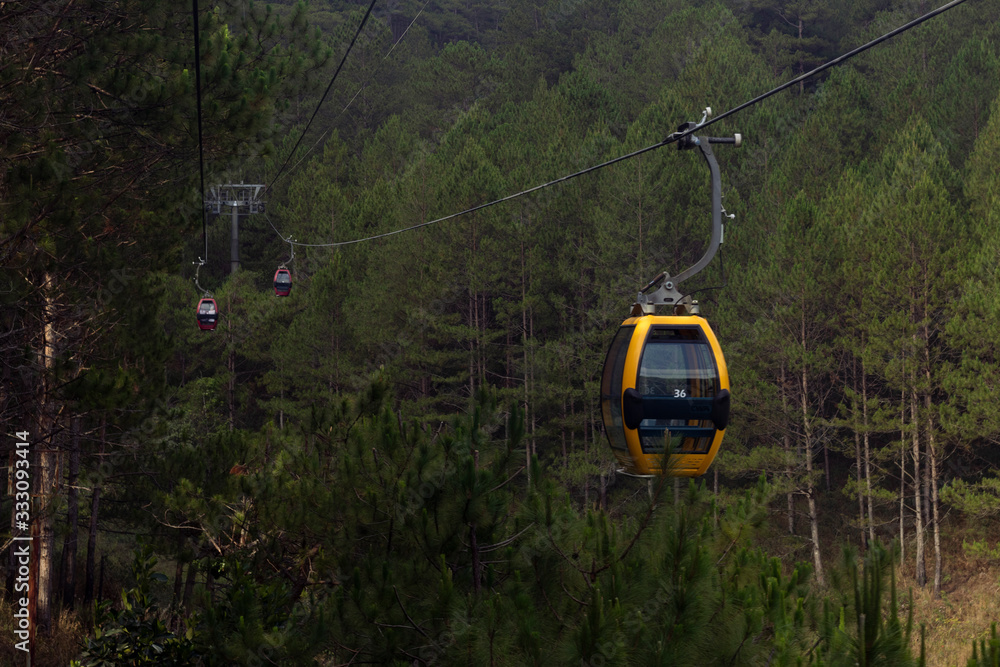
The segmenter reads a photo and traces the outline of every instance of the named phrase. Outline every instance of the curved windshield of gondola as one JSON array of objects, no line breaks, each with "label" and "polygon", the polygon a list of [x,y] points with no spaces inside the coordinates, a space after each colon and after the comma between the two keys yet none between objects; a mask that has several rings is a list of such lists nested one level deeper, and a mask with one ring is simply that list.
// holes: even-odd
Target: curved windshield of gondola
[{"label": "curved windshield of gondola", "polygon": [[609,349],[605,362],[601,386],[601,405],[602,417],[611,447],[615,449],[627,450],[622,413],[622,391],[624,367],[630,343],[635,327],[631,326],[623,326],[618,331]]},{"label": "curved windshield of gondola", "polygon": [[653,329],[643,352],[636,387],[648,404],[656,403],[672,413],[676,418],[643,419],[638,429],[643,453],[660,453],[664,452],[665,436],[669,439],[671,451],[681,454],[707,454],[716,432],[713,421],[700,417],[710,413],[712,400],[718,390],[719,381],[717,368],[711,347],[697,328]]}]

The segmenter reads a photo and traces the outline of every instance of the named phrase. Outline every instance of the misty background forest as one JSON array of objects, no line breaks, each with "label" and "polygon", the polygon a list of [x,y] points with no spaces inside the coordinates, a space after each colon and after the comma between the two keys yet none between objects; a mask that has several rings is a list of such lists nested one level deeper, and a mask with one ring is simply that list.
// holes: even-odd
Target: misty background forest
[{"label": "misty background forest", "polygon": [[[637,479],[617,474],[598,408],[604,354],[640,289],[662,270],[675,275],[702,256],[711,231],[709,174],[699,154],[666,146],[474,212],[392,235],[657,144],[708,106],[720,114],[932,10],[931,2],[872,0],[426,0],[201,3],[196,61],[192,6],[160,0],[0,2],[0,450],[6,473],[0,662],[19,665],[16,535],[32,535],[33,665],[132,665],[995,665],[1000,656],[1000,475],[1000,261],[1000,4],[971,0],[712,126],[712,136],[743,135],[742,147],[717,147],[727,219],[722,252],[691,283],[727,357],[733,404],[720,455],[700,480]],[[254,210],[239,210],[234,262],[232,206],[204,206],[222,184],[261,184]],[[218,304],[218,328],[200,331],[194,311],[208,293]],[[290,296],[276,297],[271,280],[280,265],[293,276]],[[30,522],[21,523],[16,491],[30,486]]]}]

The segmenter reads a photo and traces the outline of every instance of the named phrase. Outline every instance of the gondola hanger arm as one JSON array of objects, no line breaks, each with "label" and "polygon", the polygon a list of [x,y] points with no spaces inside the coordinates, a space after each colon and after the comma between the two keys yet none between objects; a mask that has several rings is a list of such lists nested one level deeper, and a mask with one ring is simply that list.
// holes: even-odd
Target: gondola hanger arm
[{"label": "gondola hanger arm", "polygon": [[653,313],[656,306],[663,305],[677,307],[684,297],[677,288],[681,282],[697,274],[711,262],[723,241],[724,230],[722,220],[721,179],[718,165],[710,144],[729,144],[739,147],[742,143],[742,135],[736,134],[732,137],[697,137],[692,131],[704,125],[712,110],[707,107],[699,123],[689,122],[682,124],[671,137],[677,137],[678,150],[687,150],[698,148],[708,164],[711,173],[712,187],[711,199],[712,217],[712,235],[706,252],[695,264],[674,277],[663,271],[640,291],[632,310],[634,316]]},{"label": "gondola hanger arm", "polygon": [[199,277],[200,268],[207,262],[202,258],[200,256],[197,262],[192,262],[193,265],[196,265],[196,273],[193,281],[200,292],[202,292],[202,298],[213,298],[212,293],[205,289],[200,285],[198,275]]},{"label": "gondola hanger arm", "polygon": [[297,241],[290,236],[286,239],[283,240],[290,245],[290,257],[287,262],[283,263],[279,265],[279,269],[283,269],[287,268],[287,265],[292,263],[295,257],[294,248],[295,244]]}]

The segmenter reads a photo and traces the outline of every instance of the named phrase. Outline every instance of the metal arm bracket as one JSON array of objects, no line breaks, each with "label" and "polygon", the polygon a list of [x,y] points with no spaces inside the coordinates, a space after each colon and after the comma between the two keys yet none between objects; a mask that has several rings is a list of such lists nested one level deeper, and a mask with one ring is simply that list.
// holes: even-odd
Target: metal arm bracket
[{"label": "metal arm bracket", "polygon": [[[632,309],[632,315],[652,314],[657,306],[671,306],[678,310],[690,312],[693,303],[678,290],[678,285],[683,281],[697,274],[711,262],[723,240],[723,233],[720,171],[715,157],[709,144],[732,144],[738,147],[742,142],[741,134],[737,134],[733,137],[718,138],[714,137],[696,137],[690,132],[705,122],[704,118],[701,123],[688,122],[681,125],[674,136],[679,136],[677,141],[679,150],[688,150],[696,147],[700,150],[710,169],[712,182],[711,202],[712,218],[712,235],[706,252],[696,263],[673,278],[666,271],[660,274],[641,290]],[[655,291],[648,291],[655,287]]]}]

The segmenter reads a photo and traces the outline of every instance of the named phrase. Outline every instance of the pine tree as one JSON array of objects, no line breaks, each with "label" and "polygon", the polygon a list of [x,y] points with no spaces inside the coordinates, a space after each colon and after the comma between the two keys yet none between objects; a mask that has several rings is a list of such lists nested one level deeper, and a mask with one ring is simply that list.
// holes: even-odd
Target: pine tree
[{"label": "pine tree", "polygon": [[[824,614],[820,626],[820,653],[825,661],[821,664],[838,665],[923,665],[923,655],[919,661],[912,656],[911,639],[913,620],[913,606],[911,593],[906,620],[900,618],[895,576],[895,553],[875,543],[865,557],[861,568],[853,549],[845,548],[842,567],[844,571],[839,576],[849,579],[850,589],[844,591],[840,604],[824,605]],[[883,595],[887,571],[890,585],[888,605]]]},{"label": "pine tree", "polygon": [[[41,552],[38,619],[47,632],[54,569],[53,511],[57,504],[63,427],[84,414],[72,384],[122,365],[122,380],[141,377],[160,356],[142,357],[162,340],[151,334],[144,348],[129,331],[119,338],[116,329],[148,325],[131,319],[133,314],[147,312],[141,300],[151,295],[139,286],[145,273],[129,271],[132,267],[155,268],[171,265],[180,237],[199,221],[202,207],[191,167],[196,146],[192,27],[190,13],[155,2],[132,4],[83,2],[9,7],[3,13],[3,51],[10,56],[0,77],[0,103],[13,114],[0,132],[4,168],[0,182],[0,198],[4,211],[0,237],[6,257],[16,265],[19,301],[12,318],[24,332],[20,345],[35,350],[41,362],[23,379],[41,391],[21,416],[38,438]],[[276,98],[302,85],[308,69],[324,59],[322,52],[294,46],[276,48],[281,39],[274,17],[263,9],[251,10],[230,32],[220,8],[202,16],[206,94],[205,119],[210,157],[220,149],[259,153],[265,148]],[[120,358],[101,356],[118,342],[127,342],[128,352]],[[121,298],[108,298],[108,291],[124,293]],[[261,40],[251,46],[251,33]],[[301,27],[302,11],[294,23]]]},{"label": "pine tree", "polygon": [[880,248],[878,263],[872,266],[871,297],[885,305],[887,312],[878,336],[883,338],[882,349],[894,348],[879,370],[893,387],[904,392],[909,403],[914,469],[914,510],[917,520],[917,583],[924,585],[922,525],[932,526],[935,545],[935,593],[940,585],[940,557],[937,497],[938,464],[943,454],[939,405],[944,402],[936,388],[947,382],[953,368],[943,360],[946,353],[938,334],[950,316],[952,303],[948,296],[959,280],[958,264],[967,238],[965,221],[951,201],[957,180],[926,123],[918,118],[898,134],[897,141],[886,150],[881,169],[884,179],[876,191],[870,214],[875,225],[869,240]]}]

